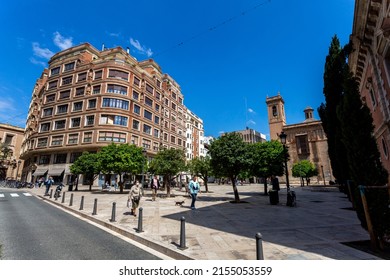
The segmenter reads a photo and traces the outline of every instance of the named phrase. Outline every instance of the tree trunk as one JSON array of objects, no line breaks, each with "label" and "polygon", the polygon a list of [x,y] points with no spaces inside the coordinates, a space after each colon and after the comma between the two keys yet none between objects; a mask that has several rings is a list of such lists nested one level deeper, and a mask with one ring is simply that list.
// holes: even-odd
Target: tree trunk
[{"label": "tree trunk", "polygon": [[236,204],[237,203],[241,202],[240,201],[240,200],[236,184],[236,181],[234,177],[231,177],[231,179],[233,187],[234,195]]},{"label": "tree trunk", "polygon": [[208,187],[208,177],[205,177],[204,182],[205,188],[205,192],[208,193],[209,192]]},{"label": "tree trunk", "polygon": [[268,190],[267,179],[265,176],[264,179],[264,195],[268,195],[268,191],[267,188]]}]

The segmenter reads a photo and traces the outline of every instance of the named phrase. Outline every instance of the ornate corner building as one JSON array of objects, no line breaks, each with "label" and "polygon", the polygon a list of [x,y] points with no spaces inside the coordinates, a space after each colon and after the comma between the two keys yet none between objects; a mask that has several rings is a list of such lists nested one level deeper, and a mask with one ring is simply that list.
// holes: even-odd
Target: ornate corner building
[{"label": "ornate corner building", "polygon": [[7,124],[0,123],[0,181],[8,179],[9,180],[21,180],[21,173],[23,162],[20,158],[21,146],[23,141],[23,137],[24,129],[22,128]]},{"label": "ornate corner building", "polygon": [[329,158],[328,151],[327,138],[322,126],[322,121],[314,119],[313,110],[310,106],[304,109],[304,121],[300,123],[292,124],[287,125],[284,107],[284,101],[279,92],[276,96],[266,98],[266,102],[268,111],[268,118],[271,140],[280,140],[279,135],[283,130],[287,135],[286,144],[288,148],[290,159],[288,163],[289,175],[289,182],[297,182],[299,178],[293,178],[291,170],[293,164],[303,160],[308,160],[314,164],[318,170],[318,174],[316,182],[314,181],[311,183],[326,184],[334,180]]},{"label": "ornate corner building", "polygon": [[350,68],[359,83],[359,90],[362,100],[366,103],[370,110],[372,115],[375,128],[374,133],[380,153],[383,166],[390,173],[389,143],[390,139],[390,106],[389,102],[390,98],[390,1],[384,0],[356,0],[353,23],[353,30],[350,38],[353,45],[353,51],[350,55],[348,60]]},{"label": "ornate corner building", "polygon": [[67,183],[73,180],[69,167],[84,151],[95,152],[112,142],[134,144],[146,149],[148,158],[153,157],[161,147],[180,149],[186,149],[186,109],[179,84],[167,74],[163,73],[159,65],[151,59],[139,62],[126,50],[120,47],[98,50],[89,44],[85,43],[60,52],[54,55],[49,62],[49,67],[43,71],[34,88],[27,119],[21,158],[25,160],[22,177],[28,181],[34,181],[43,176],[53,176],[55,181]]}]

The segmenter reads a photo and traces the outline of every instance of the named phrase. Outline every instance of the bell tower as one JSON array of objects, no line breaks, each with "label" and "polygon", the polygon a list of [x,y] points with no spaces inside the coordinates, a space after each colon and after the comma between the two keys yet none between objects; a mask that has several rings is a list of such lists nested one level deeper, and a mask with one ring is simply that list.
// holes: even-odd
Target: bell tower
[{"label": "bell tower", "polygon": [[286,124],[286,120],[284,108],[284,101],[279,91],[277,96],[269,97],[266,98],[266,102],[268,110],[268,119],[270,134],[270,139],[273,140],[277,140],[279,139],[278,134],[280,134],[283,130],[283,128]]}]

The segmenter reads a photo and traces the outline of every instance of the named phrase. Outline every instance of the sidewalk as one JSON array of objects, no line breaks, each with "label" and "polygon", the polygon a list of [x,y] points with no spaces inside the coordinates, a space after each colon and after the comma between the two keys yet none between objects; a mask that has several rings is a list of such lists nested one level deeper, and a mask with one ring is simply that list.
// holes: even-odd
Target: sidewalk
[{"label": "sidewalk", "polygon": [[[68,192],[65,187],[65,200],[62,204],[62,196],[57,200],[44,195],[43,188],[26,189],[31,193],[46,201],[68,210],[109,228],[149,247],[176,259],[219,260],[232,260],[239,259],[256,260],[256,233],[262,233],[264,258],[268,260],[310,260],[329,259],[358,260],[378,259],[377,257],[341,244],[341,242],[368,240],[370,235],[361,227],[355,212],[348,209],[352,206],[345,195],[333,188],[328,188],[324,191],[313,191],[316,187],[295,188],[297,199],[297,207],[286,207],[286,189],[282,189],[279,193],[280,204],[271,206],[268,196],[263,196],[263,186],[255,184],[238,186],[240,198],[244,203],[230,203],[234,198],[232,186],[209,184],[209,193],[201,193],[196,203],[197,210],[190,210],[191,199],[185,193],[175,189],[171,191],[174,197],[160,198],[153,202],[150,189],[146,189],[140,205],[143,209],[143,232],[137,232],[139,218],[130,215],[130,209],[126,207],[128,190],[121,194],[117,192],[103,192],[95,186],[91,192],[87,187],[79,187],[79,191]],[[181,217],[185,218],[186,243],[187,249],[179,250]],[[113,201],[116,203],[115,222],[111,222]],[[97,214],[92,216],[94,199],[97,199]],[[79,210],[82,195],[84,198],[84,210]],[[183,206],[176,206],[175,201],[184,201]],[[71,194],[73,194],[73,205],[69,207]]]}]

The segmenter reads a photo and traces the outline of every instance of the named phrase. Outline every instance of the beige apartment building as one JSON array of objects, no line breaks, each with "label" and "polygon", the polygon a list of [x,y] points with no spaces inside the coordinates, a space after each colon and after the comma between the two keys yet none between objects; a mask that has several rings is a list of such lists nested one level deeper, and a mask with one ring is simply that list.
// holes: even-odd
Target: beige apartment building
[{"label": "beige apartment building", "polygon": [[[120,47],[98,50],[89,44],[85,43],[57,53],[51,58],[48,67],[37,81],[33,91],[26,127],[21,157],[25,160],[22,177],[29,181],[36,181],[39,177],[53,176],[56,182],[70,183],[74,180],[68,167],[85,151],[94,152],[111,143],[129,143],[145,148],[149,159],[155,155],[161,147],[184,149],[186,144],[185,131],[186,110],[183,101],[184,97],[177,82],[167,74],[163,73],[159,65],[151,59],[139,62],[127,51]],[[87,183],[91,178],[84,176],[81,183]]]},{"label": "beige apartment building", "polygon": [[21,180],[21,172],[23,164],[23,160],[20,159],[20,153],[23,140],[24,129],[16,126],[5,124],[0,123],[0,146],[2,150],[0,152],[0,180],[10,179],[11,180]]}]

